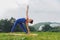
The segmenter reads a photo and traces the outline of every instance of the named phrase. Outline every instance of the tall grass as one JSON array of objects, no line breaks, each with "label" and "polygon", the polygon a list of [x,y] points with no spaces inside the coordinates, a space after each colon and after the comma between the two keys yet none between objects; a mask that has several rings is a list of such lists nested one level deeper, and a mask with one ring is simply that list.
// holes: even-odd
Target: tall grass
[{"label": "tall grass", "polygon": [[[0,33],[0,40],[60,40],[60,32],[33,32],[30,34],[39,34],[36,36],[31,36],[25,35],[21,36],[15,35],[5,35],[10,33]],[[19,33],[21,32],[17,33],[15,34],[25,34],[23,33]]]}]

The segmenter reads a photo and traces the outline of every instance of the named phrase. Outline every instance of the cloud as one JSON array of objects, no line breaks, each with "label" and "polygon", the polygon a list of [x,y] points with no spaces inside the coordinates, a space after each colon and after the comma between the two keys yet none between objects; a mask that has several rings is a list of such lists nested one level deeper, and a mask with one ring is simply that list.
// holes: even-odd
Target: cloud
[{"label": "cloud", "polygon": [[32,16],[35,20],[36,21],[40,22],[43,21],[51,21],[60,22],[60,3],[56,0],[32,0],[31,4],[30,5],[30,12],[29,16],[31,13],[31,18]]},{"label": "cloud", "polygon": [[31,0],[16,0],[17,3],[21,5],[21,4],[24,5],[22,4],[29,5],[30,1]]},{"label": "cloud", "polygon": [[[34,19],[34,23],[36,23],[46,21],[51,21],[60,22],[60,1],[58,0],[30,0],[29,9],[29,17],[33,19]],[[6,18],[7,16],[9,18],[13,16],[14,17],[17,19],[18,18],[25,17],[26,7],[26,5],[18,5],[16,2],[16,0],[0,0],[0,17],[4,16],[2,17]]]}]

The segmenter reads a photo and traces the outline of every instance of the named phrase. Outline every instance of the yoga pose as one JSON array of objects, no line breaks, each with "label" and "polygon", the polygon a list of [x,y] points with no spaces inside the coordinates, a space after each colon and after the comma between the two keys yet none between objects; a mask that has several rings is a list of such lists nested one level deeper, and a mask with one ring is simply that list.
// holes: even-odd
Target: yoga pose
[{"label": "yoga pose", "polygon": [[[18,25],[16,24],[20,24],[20,26],[23,30],[24,32],[28,33],[28,31],[26,27],[25,28],[24,23],[26,26],[26,23],[27,19],[23,18],[19,18],[21,19],[17,19],[14,24],[11,30],[11,32],[13,32],[15,27]],[[28,19],[28,23],[31,23],[32,25],[33,21],[32,19]]]}]

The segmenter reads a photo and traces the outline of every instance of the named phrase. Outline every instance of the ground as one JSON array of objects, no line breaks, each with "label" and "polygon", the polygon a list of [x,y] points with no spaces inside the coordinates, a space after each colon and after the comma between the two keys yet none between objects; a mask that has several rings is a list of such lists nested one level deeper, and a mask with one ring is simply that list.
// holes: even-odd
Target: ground
[{"label": "ground", "polygon": [[[17,32],[12,34],[12,33],[0,33],[0,40],[60,40],[60,32],[33,32],[31,34],[37,34],[37,35],[28,35],[22,32]],[[24,34],[24,35],[21,35],[21,34]],[[16,36],[15,34],[17,34]],[[14,34],[14,35],[13,35]],[[18,34],[19,34],[19,35]]]}]

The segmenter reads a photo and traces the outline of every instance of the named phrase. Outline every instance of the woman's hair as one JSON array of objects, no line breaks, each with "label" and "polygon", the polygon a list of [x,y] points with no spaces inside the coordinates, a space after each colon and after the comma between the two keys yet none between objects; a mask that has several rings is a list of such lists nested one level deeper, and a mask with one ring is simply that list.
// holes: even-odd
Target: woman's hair
[{"label": "woman's hair", "polygon": [[32,25],[33,21],[33,20],[31,20],[30,22]]}]

